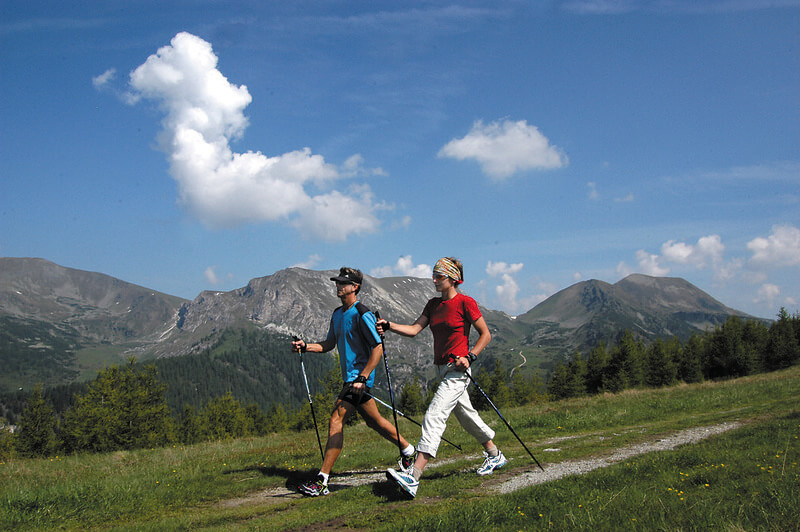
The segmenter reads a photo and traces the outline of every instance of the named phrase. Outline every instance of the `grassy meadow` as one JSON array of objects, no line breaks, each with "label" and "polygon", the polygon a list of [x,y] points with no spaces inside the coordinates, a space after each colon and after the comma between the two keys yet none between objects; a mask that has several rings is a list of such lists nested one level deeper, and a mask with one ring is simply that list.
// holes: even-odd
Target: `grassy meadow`
[{"label": "grassy meadow", "polygon": [[[0,462],[0,530],[274,530],[327,528],[385,530],[800,530],[800,366],[788,370],[725,381],[619,393],[503,410],[504,415],[547,471],[562,463],[610,456],[615,449],[662,439],[684,429],[738,421],[740,427],[672,450],[643,453],[581,475],[575,475],[501,494],[494,489],[502,482],[539,471],[526,452],[493,411],[483,414],[497,432],[496,443],[510,459],[509,465],[487,478],[473,473],[481,462],[480,447],[452,420],[445,437],[462,446],[463,452],[444,443],[424,474],[416,500],[407,500],[381,474],[396,463],[397,449],[361,424],[345,428],[345,447],[331,479],[331,495],[306,499],[292,492],[294,485],[315,475],[321,459],[313,431],[156,449]],[[413,442],[419,435],[419,428],[400,417],[400,429]]]}]

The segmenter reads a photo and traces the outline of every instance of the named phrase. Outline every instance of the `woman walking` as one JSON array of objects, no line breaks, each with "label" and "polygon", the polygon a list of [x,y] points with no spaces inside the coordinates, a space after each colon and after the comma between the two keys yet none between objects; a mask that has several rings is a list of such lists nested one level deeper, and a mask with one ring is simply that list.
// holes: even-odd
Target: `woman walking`
[{"label": "woman walking", "polygon": [[[387,470],[387,478],[394,481],[411,497],[415,497],[423,471],[430,459],[435,457],[450,414],[454,412],[459,422],[485,449],[485,460],[476,473],[486,475],[507,464],[507,460],[492,441],[495,433],[481,418],[470,402],[467,388],[470,382],[467,373],[475,359],[491,340],[489,329],[474,299],[459,292],[456,287],[464,281],[463,265],[458,259],[446,257],[438,260],[433,270],[433,283],[440,296],[429,300],[418,319],[411,325],[396,324],[383,319],[377,322],[378,332],[390,331],[408,337],[414,337],[429,325],[434,339],[434,359],[440,383],[424,417],[421,436],[417,448],[417,456],[411,468],[398,470],[392,469]],[[480,334],[472,349],[469,348],[469,333],[473,325]]]}]

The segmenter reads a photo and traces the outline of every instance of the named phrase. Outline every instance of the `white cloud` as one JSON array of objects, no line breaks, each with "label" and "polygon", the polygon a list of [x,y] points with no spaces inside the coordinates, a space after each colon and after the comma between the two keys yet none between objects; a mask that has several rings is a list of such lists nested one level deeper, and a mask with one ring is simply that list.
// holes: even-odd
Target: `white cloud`
[{"label": "white cloud", "polygon": [[690,264],[700,269],[710,266],[715,266],[722,263],[725,247],[719,235],[715,234],[699,238],[696,245],[692,245],[681,242],[670,240],[664,243],[660,249],[665,260],[681,264]]},{"label": "white cloud", "polygon": [[780,289],[776,284],[765,283],[758,289],[757,296],[753,301],[755,303],[765,304],[771,307],[775,306],[774,302],[780,294]]},{"label": "white cloud", "polygon": [[363,168],[364,160],[362,154],[355,154],[346,159],[341,168],[341,175],[351,177],[376,176],[384,176],[388,175],[381,167],[373,168]]},{"label": "white cloud", "polygon": [[635,198],[633,193],[629,193],[628,195],[621,197],[614,198],[614,201],[618,203],[628,203],[633,202]]},{"label": "white cloud", "polygon": [[624,278],[636,271],[630,267],[624,260],[618,263],[616,268],[616,272],[619,276]]},{"label": "white cloud", "polygon": [[219,285],[220,281],[216,273],[217,266],[210,266],[205,269],[204,274],[207,281],[212,285]]},{"label": "white cloud", "polygon": [[316,254],[312,254],[304,261],[295,264],[290,267],[302,268],[307,269],[312,269],[320,263],[321,259],[320,255]]},{"label": "white cloud", "polygon": [[638,271],[644,274],[654,276],[664,276],[671,272],[668,267],[663,267],[659,264],[660,260],[659,256],[654,254],[649,254],[644,250],[639,250],[636,252],[636,256],[638,263]]},{"label": "white cloud", "polygon": [[425,264],[415,265],[411,255],[405,255],[398,258],[397,262],[392,266],[384,266],[372,269],[369,274],[376,277],[405,276],[423,278],[427,278],[431,276],[432,270],[432,266]]},{"label": "white cloud", "polygon": [[772,234],[766,238],[758,237],[747,243],[747,247],[753,254],[750,260],[752,264],[759,266],[775,267],[800,265],[800,229],[790,225],[777,225],[772,227]]},{"label": "white cloud", "polygon": [[577,272],[577,271],[573,273],[572,278],[573,282],[578,282],[582,279],[582,275],[581,272]]},{"label": "white cloud", "polygon": [[524,263],[517,263],[509,264],[503,261],[498,262],[488,261],[485,272],[491,277],[500,277],[500,284],[495,286],[495,294],[498,308],[512,314],[528,310],[551,295],[556,289],[555,285],[549,283],[539,282],[538,289],[544,292],[526,298],[519,299],[520,288],[514,276],[522,270]]},{"label": "white cloud", "polygon": [[107,70],[102,74],[92,78],[92,82],[94,87],[99,90],[104,88],[115,76],[116,72],[116,69],[112,68]]},{"label": "white cloud", "polygon": [[496,180],[504,179],[519,171],[535,169],[551,169],[560,168],[568,164],[568,157],[558,148],[550,145],[549,140],[534,126],[529,126],[525,120],[515,121],[505,120],[484,125],[482,121],[475,122],[470,132],[463,138],[450,140],[439,152],[438,156],[453,158],[458,160],[473,159],[479,163],[484,173]]},{"label": "white cloud", "polygon": [[496,262],[488,261],[486,269],[486,273],[490,276],[496,276],[506,274],[513,275],[521,271],[524,265],[523,263],[514,263],[509,265],[505,262]]},{"label": "white cloud", "polygon": [[252,99],[246,87],[231,84],[217,68],[218,59],[209,43],[183,31],[131,73],[129,101],[135,102],[143,98],[157,101],[165,114],[158,145],[167,154],[172,177],[178,182],[180,203],[203,223],[212,227],[230,227],[248,223],[286,221],[305,236],[340,242],[352,234],[375,232],[378,222],[372,195],[367,186],[355,187],[346,193],[332,189],[315,196],[306,191],[306,186],[321,186],[345,175],[376,174],[383,170],[364,170],[360,154],[346,161],[341,171],[318,155],[312,154],[308,147],[271,157],[259,152],[234,153],[229,141],[241,138],[249,122],[243,112]]},{"label": "white cloud", "polygon": [[694,0],[651,1],[645,0],[569,0],[563,4],[562,8],[570,12],[582,15],[615,15],[636,12],[665,13],[686,13],[697,14],[738,12],[787,7],[796,7],[796,2],[792,0],[705,0],[701,2]]},{"label": "white cloud", "polygon": [[400,219],[393,222],[391,226],[392,229],[404,229],[409,227],[412,221],[412,217],[409,215],[405,215]]}]

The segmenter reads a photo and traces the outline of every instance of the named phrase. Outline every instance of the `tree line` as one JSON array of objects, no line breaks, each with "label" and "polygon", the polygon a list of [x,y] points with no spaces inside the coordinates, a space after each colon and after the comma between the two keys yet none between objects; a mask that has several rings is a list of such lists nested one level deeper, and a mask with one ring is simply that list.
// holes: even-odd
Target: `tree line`
[{"label": "tree line", "polygon": [[578,352],[571,360],[556,364],[547,388],[549,397],[559,399],[607,392],[614,393],[630,388],[668,386],[681,382],[692,383],[710,379],[732,378],[789,367],[800,360],[800,314],[791,315],[781,307],[777,320],[767,326],[763,321],[732,316],[720,326],[708,332],[692,334],[684,344],[676,338],[658,339],[647,346],[629,331],[625,331],[617,344],[609,349],[602,342],[594,347],[585,359]]},{"label": "tree line", "polygon": [[[125,366],[112,366],[100,372],[96,379],[74,394],[71,405],[62,412],[56,410],[39,385],[27,398],[15,434],[0,430],[0,461],[16,455],[31,457],[80,452],[104,452],[261,435],[290,430],[305,430],[313,426],[309,402],[271,401],[266,408],[252,398],[243,402],[233,378],[202,404],[184,399],[181,409],[169,406],[168,387],[155,364],[140,365],[132,357]],[[530,377],[518,372],[508,373],[499,360],[488,358],[473,376],[498,408],[647,386],[655,387],[739,376],[785,368],[800,361],[800,315],[790,316],[783,308],[769,327],[762,321],[732,317],[712,331],[692,335],[684,344],[675,338],[659,339],[648,345],[626,330],[617,344],[609,349],[602,343],[592,349],[585,361],[579,352],[570,361],[557,363],[546,386],[538,372]],[[206,353],[208,360],[216,360],[233,375],[243,373],[242,368],[277,365],[276,355],[265,356],[262,336],[241,331],[224,336],[215,353]],[[313,400],[317,421],[325,424],[329,411],[343,383],[336,363],[318,365],[309,381],[318,383]],[[434,385],[425,390],[417,377],[405,383],[397,395],[397,408],[408,416],[421,415],[435,392]],[[486,398],[472,385],[469,393],[476,408],[489,409]],[[289,386],[305,395],[305,388],[297,381],[303,377],[296,371],[291,383],[283,382],[282,390]],[[231,353],[248,353],[256,347],[261,355],[245,356],[251,362],[241,363]],[[165,373],[181,371],[178,358],[166,366]],[[286,340],[276,339],[272,347],[285,352]],[[257,375],[248,374],[248,379],[257,381]]]}]

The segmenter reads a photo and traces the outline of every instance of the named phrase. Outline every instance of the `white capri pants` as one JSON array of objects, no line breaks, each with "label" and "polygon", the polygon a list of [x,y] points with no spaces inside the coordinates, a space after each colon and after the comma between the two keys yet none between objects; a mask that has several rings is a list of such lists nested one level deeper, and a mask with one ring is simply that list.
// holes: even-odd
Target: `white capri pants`
[{"label": "white capri pants", "polygon": [[[468,376],[464,373],[455,369],[450,365],[442,365],[437,367],[440,383],[424,417],[421,436],[417,448],[419,452],[423,452],[435,457],[446,427],[447,420],[453,411],[461,426],[479,442],[483,444],[494,438],[495,432],[485,424],[472,405],[467,390],[470,381]],[[466,371],[471,372],[471,368]]]}]

